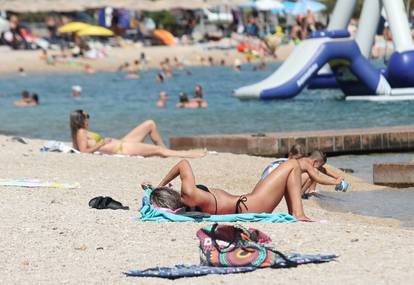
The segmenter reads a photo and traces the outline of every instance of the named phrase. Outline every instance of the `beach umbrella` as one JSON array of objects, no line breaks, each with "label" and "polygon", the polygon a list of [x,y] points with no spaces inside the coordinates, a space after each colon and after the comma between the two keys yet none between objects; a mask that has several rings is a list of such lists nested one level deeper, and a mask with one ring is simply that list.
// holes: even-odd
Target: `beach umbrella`
[{"label": "beach umbrella", "polygon": [[109,36],[113,36],[114,34],[112,31],[106,28],[98,26],[94,26],[90,25],[90,26],[78,31],[77,34],[79,36],[104,36],[108,37]]},{"label": "beach umbrella", "polygon": [[308,12],[306,11],[318,12],[322,11],[326,9],[326,5],[323,4],[316,1],[310,0],[301,0],[297,2],[293,8],[289,13],[293,14],[294,15],[305,14]]},{"label": "beach umbrella", "polygon": [[91,26],[91,25],[81,22],[72,22],[60,27],[58,30],[59,33],[73,33],[81,30]]},{"label": "beach umbrella", "polygon": [[240,4],[239,7],[244,8],[250,8],[261,11],[270,11],[274,9],[283,9],[283,4],[274,0],[260,0],[256,1],[252,1]]},{"label": "beach umbrella", "polygon": [[275,14],[284,12],[288,13],[291,12],[296,4],[296,2],[287,1],[283,1],[281,4],[283,5],[283,8],[272,9],[272,13]]}]

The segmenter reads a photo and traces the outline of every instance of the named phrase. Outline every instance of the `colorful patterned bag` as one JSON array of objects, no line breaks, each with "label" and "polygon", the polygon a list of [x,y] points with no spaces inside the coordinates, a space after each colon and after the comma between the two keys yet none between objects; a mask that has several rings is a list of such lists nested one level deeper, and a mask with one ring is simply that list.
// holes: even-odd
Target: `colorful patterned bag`
[{"label": "colorful patterned bag", "polygon": [[200,241],[200,256],[202,265],[221,267],[249,266],[260,267],[293,267],[300,263],[293,260],[270,246],[271,238],[259,230],[251,228],[246,229],[239,225],[218,225],[218,223],[204,227],[197,231],[197,236]]}]

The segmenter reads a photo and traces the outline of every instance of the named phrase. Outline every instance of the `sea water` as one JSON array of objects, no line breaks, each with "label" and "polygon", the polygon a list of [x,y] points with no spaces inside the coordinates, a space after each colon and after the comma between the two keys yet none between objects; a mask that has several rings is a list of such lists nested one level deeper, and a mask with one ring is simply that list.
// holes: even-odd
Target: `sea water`
[{"label": "sea water", "polygon": [[[320,206],[331,211],[350,212],[362,215],[397,219],[401,221],[402,226],[409,227],[414,227],[414,188],[390,189],[359,192],[354,192],[351,184],[348,192],[335,192],[332,186],[332,191],[328,192],[322,192],[318,195],[311,198],[316,200]],[[336,167],[346,169],[353,172],[350,174],[371,183],[373,182],[373,163],[393,163],[414,161],[414,152],[408,153],[367,154],[361,155],[347,155],[328,158],[328,163]]]},{"label": "sea water", "polygon": [[[140,79],[125,79],[125,73],[117,72],[99,72],[95,74],[71,73],[28,74],[27,76],[7,75],[0,77],[0,133],[19,136],[70,141],[69,116],[70,112],[76,109],[83,109],[91,115],[90,128],[104,136],[121,137],[137,124],[147,119],[155,119],[166,142],[170,136],[213,134],[246,133],[352,128],[359,127],[373,127],[411,124],[414,113],[414,102],[344,102],[342,93],[337,90],[305,90],[294,99],[279,101],[241,101],[231,95],[233,90],[244,85],[257,82],[265,78],[277,68],[278,64],[272,64],[264,71],[253,71],[252,65],[244,65],[241,72],[237,72],[228,67],[222,66],[187,68],[191,75],[184,71],[176,71],[174,78],[167,78],[163,84],[155,82],[156,70],[142,72]],[[208,109],[175,109],[179,93],[186,92],[192,97],[195,84],[201,85],[209,105]],[[20,99],[20,95],[23,90],[40,94],[40,105],[34,108],[14,107],[13,102]],[[160,109],[155,106],[160,91],[167,91],[170,98],[166,109]],[[83,89],[81,98],[71,97],[71,85],[80,85]]]},{"label": "sea water", "polygon": [[318,203],[324,208],[330,211],[351,212],[355,214],[385,218],[391,218],[400,220],[402,226],[409,227],[414,227],[414,209],[413,205],[414,197],[414,188],[377,190],[373,191],[359,192],[352,192],[352,187],[350,192],[322,192],[312,199],[317,199]]}]

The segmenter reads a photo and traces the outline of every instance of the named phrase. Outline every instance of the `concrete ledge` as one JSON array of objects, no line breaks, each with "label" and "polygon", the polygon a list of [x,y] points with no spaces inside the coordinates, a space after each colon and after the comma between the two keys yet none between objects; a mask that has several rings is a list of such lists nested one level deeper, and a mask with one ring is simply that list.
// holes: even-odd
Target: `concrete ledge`
[{"label": "concrete ledge", "polygon": [[377,128],[344,129],[340,130],[307,131],[301,132],[288,132],[257,134],[215,135],[207,136],[170,137],[170,148],[180,150],[195,148],[205,148],[220,152],[229,152],[239,154],[245,154],[263,156],[282,156],[286,155],[293,144],[299,143],[305,146],[307,152],[319,149],[329,154],[362,153],[400,151],[407,151],[414,150],[414,125],[404,126]]},{"label": "concrete ledge", "polygon": [[414,163],[392,163],[388,164],[373,164],[373,180],[374,184],[389,186],[394,187],[414,187]]}]

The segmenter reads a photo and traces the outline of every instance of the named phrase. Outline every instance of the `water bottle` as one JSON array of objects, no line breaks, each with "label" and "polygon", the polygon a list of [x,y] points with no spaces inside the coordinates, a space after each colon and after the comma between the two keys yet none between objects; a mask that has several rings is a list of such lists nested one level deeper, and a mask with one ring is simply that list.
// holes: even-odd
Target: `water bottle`
[{"label": "water bottle", "polygon": [[345,182],[347,181],[342,180],[341,183],[337,184],[335,187],[335,191],[338,191],[347,192],[349,187],[349,183]]}]

